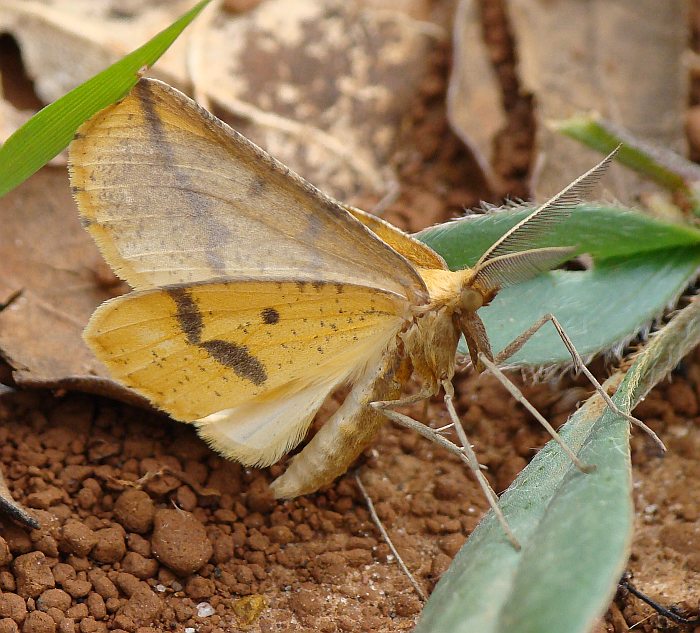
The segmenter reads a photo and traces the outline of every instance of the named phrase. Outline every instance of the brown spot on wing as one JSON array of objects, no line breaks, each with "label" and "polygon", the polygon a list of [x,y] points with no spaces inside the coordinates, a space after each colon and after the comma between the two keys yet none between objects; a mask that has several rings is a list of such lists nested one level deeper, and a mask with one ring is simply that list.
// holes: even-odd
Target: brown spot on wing
[{"label": "brown spot on wing", "polygon": [[275,308],[269,307],[261,311],[261,316],[264,323],[269,325],[278,323],[280,318],[279,312]]}]

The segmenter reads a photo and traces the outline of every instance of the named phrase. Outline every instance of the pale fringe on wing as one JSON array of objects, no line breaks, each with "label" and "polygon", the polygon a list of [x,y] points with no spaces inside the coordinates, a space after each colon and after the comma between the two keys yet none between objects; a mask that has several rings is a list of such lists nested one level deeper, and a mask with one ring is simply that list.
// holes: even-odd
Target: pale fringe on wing
[{"label": "pale fringe on wing", "polygon": [[235,407],[217,412],[195,421],[199,435],[214,449],[228,458],[249,466],[265,467],[277,462],[282,456],[294,448],[304,437],[316,413],[329,394],[344,380],[345,376],[336,376],[328,380],[311,384],[297,390],[288,385],[261,398],[247,401]]}]

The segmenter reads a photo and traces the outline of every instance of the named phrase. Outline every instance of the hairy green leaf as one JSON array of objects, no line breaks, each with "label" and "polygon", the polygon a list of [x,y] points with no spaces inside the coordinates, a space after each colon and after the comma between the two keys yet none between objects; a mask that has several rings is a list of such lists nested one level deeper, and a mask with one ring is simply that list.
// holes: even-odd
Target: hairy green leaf
[{"label": "hairy green leaf", "polygon": [[[596,464],[596,471],[586,476],[575,469],[557,445],[550,441],[501,497],[501,507],[523,548],[518,553],[509,544],[492,512],[482,520],[440,581],[425,608],[415,632],[478,633],[587,633],[609,604],[628,557],[633,517],[627,421],[610,412],[596,394],[568,421],[561,434],[584,462]],[[628,412],[700,341],[700,302],[694,301],[677,315],[640,353],[613,398],[619,407]],[[622,377],[618,373],[607,384],[619,383]]]}]

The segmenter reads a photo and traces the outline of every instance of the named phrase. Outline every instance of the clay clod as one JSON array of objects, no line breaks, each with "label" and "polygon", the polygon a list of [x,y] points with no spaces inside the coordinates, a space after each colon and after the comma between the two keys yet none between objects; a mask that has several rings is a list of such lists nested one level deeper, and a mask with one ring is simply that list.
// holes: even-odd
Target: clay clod
[{"label": "clay clod", "polygon": [[183,575],[194,573],[208,561],[213,552],[213,547],[207,536],[204,526],[190,513],[179,510],[162,509],[155,512],[152,545],[153,554],[160,562],[178,574]]}]

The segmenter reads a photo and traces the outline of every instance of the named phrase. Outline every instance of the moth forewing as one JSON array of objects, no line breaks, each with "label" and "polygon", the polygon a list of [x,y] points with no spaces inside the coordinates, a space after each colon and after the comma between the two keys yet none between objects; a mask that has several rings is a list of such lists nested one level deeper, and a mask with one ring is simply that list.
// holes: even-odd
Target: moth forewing
[{"label": "moth forewing", "polygon": [[423,302],[428,295],[419,275],[407,260],[370,231],[335,200],[331,199],[177,90],[157,80],[143,78],[123,100],[102,111],[82,125],[68,151],[71,183],[83,222],[115,272],[137,290],[179,283],[194,283],[221,278],[340,283],[352,283],[404,295],[412,301]]}]

